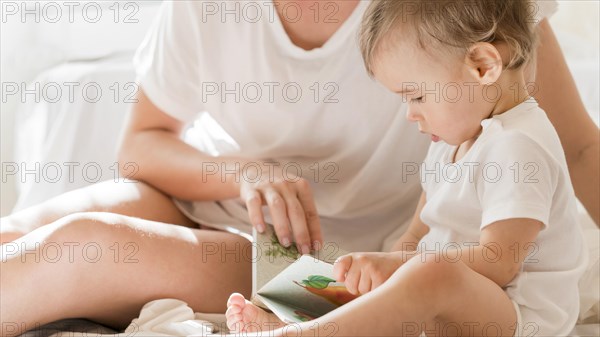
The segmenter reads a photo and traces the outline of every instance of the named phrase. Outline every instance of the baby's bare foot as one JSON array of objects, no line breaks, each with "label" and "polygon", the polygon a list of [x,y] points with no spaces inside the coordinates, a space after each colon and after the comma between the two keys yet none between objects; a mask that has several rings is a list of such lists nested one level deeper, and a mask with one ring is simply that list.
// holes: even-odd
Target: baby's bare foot
[{"label": "baby's bare foot", "polygon": [[226,312],[227,325],[230,330],[235,333],[246,332],[254,332],[270,330],[285,326],[286,325],[273,314],[267,312],[248,301],[240,293],[235,293],[230,296],[227,305],[228,308]]}]

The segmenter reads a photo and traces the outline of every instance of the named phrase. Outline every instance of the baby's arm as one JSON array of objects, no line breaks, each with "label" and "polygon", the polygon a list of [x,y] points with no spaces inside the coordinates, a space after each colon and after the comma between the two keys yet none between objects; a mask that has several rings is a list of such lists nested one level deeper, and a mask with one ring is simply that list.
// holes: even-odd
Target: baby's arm
[{"label": "baby's arm", "polygon": [[391,249],[391,251],[415,251],[419,242],[423,236],[429,232],[429,227],[421,221],[420,216],[422,210],[426,202],[426,197],[425,192],[422,192],[421,196],[414,215],[412,220],[407,230],[398,240]]},{"label": "baby's arm", "polygon": [[[536,220],[524,218],[515,218],[495,222],[483,228],[478,246],[473,246],[462,248],[461,257],[461,261],[468,265],[473,270],[493,281],[501,287],[505,287],[518,273],[523,262],[529,253],[536,250],[535,244],[535,240],[538,234],[543,227],[542,222]],[[446,251],[445,255],[452,259],[455,256],[452,251]]]},{"label": "baby's arm", "polygon": [[426,202],[426,196],[424,191],[421,196],[411,223],[408,229],[398,240],[394,245],[389,253],[372,252],[364,253],[353,253],[345,255],[339,258],[334,265],[334,274],[338,282],[344,282],[348,290],[353,294],[364,294],[376,288],[388,279],[399,267],[410,259],[419,254],[416,251],[419,241],[430,229],[420,219],[420,214]]},{"label": "baby's arm", "polygon": [[[506,286],[517,274],[527,255],[536,249],[534,242],[543,225],[540,221],[524,218],[514,218],[495,222],[482,229],[478,246],[468,246],[463,248],[461,252],[461,261],[475,271],[493,281],[502,287]],[[424,191],[421,196],[413,218],[407,230],[392,247],[391,251],[417,251],[418,242],[429,232],[429,227],[421,221],[420,214],[426,203],[426,195]],[[457,256],[450,250],[446,250],[444,254],[451,259]]]}]

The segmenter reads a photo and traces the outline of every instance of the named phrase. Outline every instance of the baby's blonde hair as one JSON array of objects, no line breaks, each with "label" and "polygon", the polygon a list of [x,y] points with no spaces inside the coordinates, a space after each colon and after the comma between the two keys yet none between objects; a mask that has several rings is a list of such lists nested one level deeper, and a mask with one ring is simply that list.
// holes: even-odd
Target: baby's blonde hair
[{"label": "baby's blonde hair", "polygon": [[[360,32],[360,46],[367,71],[373,76],[373,65],[384,41],[392,43],[391,33],[412,34],[421,48],[439,51],[454,49],[465,53],[472,44],[479,42],[487,42],[491,43],[504,42],[509,46],[510,58],[505,64],[505,69],[519,69],[535,56],[536,38],[533,14],[536,8],[534,3],[527,0],[409,0],[373,0],[364,16]],[[402,25],[410,29],[397,29]]]}]

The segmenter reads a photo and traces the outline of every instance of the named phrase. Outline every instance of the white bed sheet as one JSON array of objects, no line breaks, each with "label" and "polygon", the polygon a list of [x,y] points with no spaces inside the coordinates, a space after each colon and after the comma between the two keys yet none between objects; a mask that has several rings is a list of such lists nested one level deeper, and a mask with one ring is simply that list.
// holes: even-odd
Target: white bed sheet
[{"label": "white bed sheet", "polygon": [[[47,87],[47,101],[42,100],[37,104],[34,99],[27,100],[18,112],[16,118],[15,161],[20,167],[17,187],[18,197],[13,212],[31,206],[68,191],[89,185],[96,181],[114,179],[117,171],[115,166],[117,145],[127,111],[132,105],[127,98],[134,93],[134,79],[135,75],[131,62],[132,54],[93,62],[81,62],[69,63],[47,70],[32,82],[38,83],[41,92]],[[60,88],[62,95],[60,100],[52,102],[55,96],[53,88]],[[100,88],[100,98],[96,101],[94,88]],[[23,176],[25,170],[36,172],[37,176],[32,174]],[[72,95],[68,85],[74,86]],[[87,86],[87,93],[83,95],[83,88]]]},{"label": "white bed sheet", "polygon": [[[123,333],[110,333],[106,328],[86,321],[68,320],[55,323],[53,327],[45,330],[32,331],[20,337],[45,337],[49,336],[60,337],[109,336],[129,337],[180,336],[204,336],[211,337],[234,336],[250,336],[246,334],[230,334],[226,327],[224,314],[205,314],[195,313],[182,301],[171,299],[164,299],[148,303],[142,310],[139,318],[135,319]],[[600,324],[578,324],[568,336],[573,337],[588,337],[600,335]],[[261,336],[270,336],[267,332]]]}]

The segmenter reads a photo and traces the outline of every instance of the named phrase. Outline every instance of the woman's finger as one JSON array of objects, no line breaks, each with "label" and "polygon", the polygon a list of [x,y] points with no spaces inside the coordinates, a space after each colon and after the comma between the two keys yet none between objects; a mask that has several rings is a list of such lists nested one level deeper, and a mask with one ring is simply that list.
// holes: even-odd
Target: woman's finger
[{"label": "woman's finger", "polygon": [[299,252],[303,254],[310,254],[311,243],[304,210],[298,199],[296,194],[288,190],[282,190],[281,193],[286,201],[287,213],[291,226],[293,236]]},{"label": "woman's finger", "polygon": [[311,241],[311,245],[314,250],[320,250],[323,246],[323,240],[319,215],[317,210],[312,192],[309,184],[306,180],[302,179],[296,183],[298,199],[303,208],[305,215],[308,232]]},{"label": "woman's finger", "polygon": [[272,188],[267,188],[263,194],[269,208],[276,234],[280,243],[285,247],[289,247],[292,243],[291,238],[290,227],[286,209],[285,200],[277,191]]},{"label": "woman's finger", "polygon": [[262,206],[263,202],[259,191],[253,189],[246,192],[244,196],[246,205],[251,223],[258,231],[259,233],[263,233],[265,231],[266,227],[262,210]]}]

